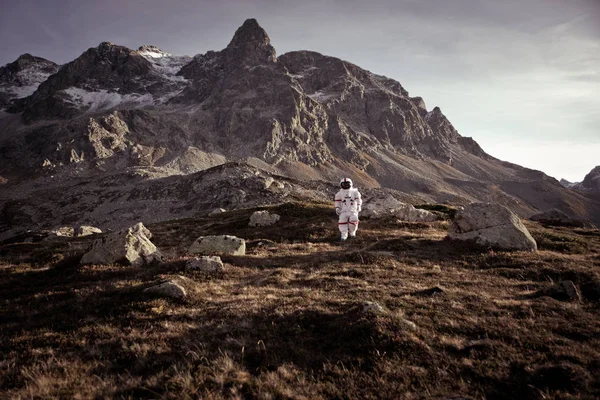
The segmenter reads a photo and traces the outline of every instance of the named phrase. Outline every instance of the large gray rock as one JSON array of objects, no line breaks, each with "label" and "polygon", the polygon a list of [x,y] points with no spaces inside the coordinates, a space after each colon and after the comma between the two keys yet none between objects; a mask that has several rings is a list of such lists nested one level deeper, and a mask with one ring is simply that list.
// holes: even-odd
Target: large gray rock
[{"label": "large gray rock", "polygon": [[449,230],[448,236],[452,239],[461,240],[472,240],[481,245],[488,245],[504,249],[514,250],[537,251],[537,244],[527,229],[522,223],[517,215],[502,205],[491,203],[471,203],[458,212]]},{"label": "large gray rock", "polygon": [[364,199],[362,207],[361,216],[372,218],[380,217],[391,214],[391,210],[399,208],[405,204],[390,195],[382,195],[384,196],[368,199]]},{"label": "large gray rock", "polygon": [[216,254],[239,255],[245,255],[246,245],[245,240],[234,236],[226,235],[222,235],[218,236],[201,236],[191,245],[188,251],[191,254]]},{"label": "large gray rock", "polygon": [[395,209],[391,209],[391,213],[400,219],[410,222],[431,222],[435,221],[439,219],[437,215],[429,211],[421,209],[418,209],[413,206],[408,204],[405,204]]},{"label": "large gray rock", "polygon": [[223,270],[223,263],[220,257],[216,256],[203,256],[190,259],[186,261],[186,270],[196,270],[204,272],[217,272]]},{"label": "large gray rock", "polygon": [[281,217],[277,214],[272,214],[265,210],[266,211],[257,211],[252,214],[250,218],[249,226],[253,227],[268,226],[272,225],[279,221]]},{"label": "large gray rock", "polygon": [[139,266],[162,260],[162,254],[158,249],[150,240],[152,236],[151,232],[140,222],[124,231],[116,232],[96,240],[92,245],[90,249],[81,259],[81,264],[99,264],[124,263],[133,266]]},{"label": "large gray rock", "polygon": [[378,218],[392,215],[405,221],[412,222],[431,222],[439,219],[435,214],[428,211],[427,210],[417,209],[413,206],[402,202],[390,195],[384,195],[384,196],[372,199],[370,199],[363,203],[361,216],[372,218]]}]

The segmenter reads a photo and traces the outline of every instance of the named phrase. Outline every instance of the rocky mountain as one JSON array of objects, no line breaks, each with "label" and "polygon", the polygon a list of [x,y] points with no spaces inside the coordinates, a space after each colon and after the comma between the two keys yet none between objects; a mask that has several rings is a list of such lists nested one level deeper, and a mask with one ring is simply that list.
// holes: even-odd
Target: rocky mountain
[{"label": "rocky mountain", "polygon": [[573,188],[574,186],[578,184],[578,182],[571,182],[565,179],[560,179],[559,183],[565,187],[569,188]]},{"label": "rocky mountain", "polygon": [[596,192],[600,192],[600,166],[596,166],[585,176],[583,181],[573,186],[577,189]]},{"label": "rocky mountain", "polygon": [[23,98],[29,96],[34,93],[38,86],[50,76],[58,71],[60,66],[51,61],[39,57],[35,57],[29,54],[23,54],[15,61],[0,68],[0,111],[8,107],[13,100]]},{"label": "rocky mountain", "polygon": [[[365,70],[349,62],[310,51],[297,51],[277,56],[268,36],[255,20],[249,19],[237,30],[227,48],[190,57],[173,56],[151,45],[134,50],[106,42],[88,50],[44,81],[32,95],[17,101],[8,110],[13,114],[0,118],[0,176],[5,183],[0,198],[1,214],[31,216],[20,228],[44,223],[38,215],[55,215],[46,224],[57,224],[76,207],[79,219],[89,215],[89,210],[72,205],[73,201],[106,177],[115,177],[123,188],[132,174],[147,180],[165,179],[181,182],[175,194],[154,190],[145,212],[148,216],[161,214],[161,202],[188,195],[191,175],[230,162],[274,176],[282,176],[294,183],[286,195],[301,187],[311,191],[327,182],[334,186],[341,176],[351,176],[361,187],[395,190],[395,196],[422,202],[464,203],[475,200],[498,202],[525,216],[552,208],[600,223],[600,200],[564,188],[559,182],[542,173],[498,160],[488,154],[471,138],[461,136],[438,107],[428,110],[422,97],[412,96],[400,83]],[[229,168],[228,179],[242,181],[245,175]],[[130,223],[116,212],[110,217],[116,223]],[[119,201],[129,201],[123,191]],[[65,182],[79,182],[65,189]],[[98,192],[97,199],[108,199]]]},{"label": "rocky mountain", "polygon": [[564,179],[561,179],[560,182],[564,187],[575,189],[587,192],[600,192],[600,166],[596,166],[587,174],[582,182],[570,182]]}]

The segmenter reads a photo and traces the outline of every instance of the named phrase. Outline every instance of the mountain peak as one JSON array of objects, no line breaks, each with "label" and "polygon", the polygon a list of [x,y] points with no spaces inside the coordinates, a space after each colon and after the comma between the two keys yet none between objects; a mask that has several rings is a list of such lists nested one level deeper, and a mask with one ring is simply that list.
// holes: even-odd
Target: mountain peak
[{"label": "mountain peak", "polygon": [[152,45],[144,45],[140,47],[137,50],[140,55],[152,58],[160,58],[172,55],[170,54],[165,52],[156,46]]},{"label": "mountain peak", "polygon": [[242,58],[257,61],[276,62],[276,56],[275,49],[271,46],[269,37],[266,32],[258,23],[255,19],[251,18],[246,20],[236,31],[226,50],[236,58]]}]

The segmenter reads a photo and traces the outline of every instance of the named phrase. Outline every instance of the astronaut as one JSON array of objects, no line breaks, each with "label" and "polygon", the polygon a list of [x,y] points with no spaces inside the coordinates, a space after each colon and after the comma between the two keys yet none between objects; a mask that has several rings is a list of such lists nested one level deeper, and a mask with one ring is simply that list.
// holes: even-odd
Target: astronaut
[{"label": "astronaut", "polygon": [[345,241],[348,237],[355,237],[359,222],[358,215],[362,207],[362,201],[360,192],[355,188],[353,188],[351,179],[347,178],[343,178],[340,182],[341,189],[339,191],[335,196],[335,206],[336,212],[339,217],[339,229],[341,233],[341,241]]}]

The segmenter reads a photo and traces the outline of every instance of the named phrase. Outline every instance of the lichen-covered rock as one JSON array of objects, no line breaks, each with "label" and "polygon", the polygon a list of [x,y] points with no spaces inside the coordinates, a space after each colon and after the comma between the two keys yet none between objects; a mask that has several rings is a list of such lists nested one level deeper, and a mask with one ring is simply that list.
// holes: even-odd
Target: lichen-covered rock
[{"label": "lichen-covered rock", "polygon": [[139,266],[162,261],[162,255],[158,248],[150,241],[152,234],[141,222],[124,231],[116,232],[98,239],[93,243],[90,249],[81,259],[81,264],[99,264],[124,263],[133,266]]},{"label": "lichen-covered rock", "polygon": [[276,214],[272,214],[267,211],[256,211],[251,215],[250,219],[249,226],[253,227],[262,226],[269,226],[274,224],[280,220],[280,215]]},{"label": "lichen-covered rock", "polygon": [[223,270],[223,262],[219,256],[202,256],[190,259],[186,261],[186,270],[198,270],[204,272],[217,272]]},{"label": "lichen-covered rock", "polygon": [[449,229],[448,238],[458,240],[472,240],[481,245],[486,245],[511,250],[537,251],[537,244],[527,229],[522,223],[517,215],[502,205],[491,203],[471,203],[458,212],[454,220]]},{"label": "lichen-covered rock", "polygon": [[191,254],[216,254],[239,255],[245,255],[246,246],[245,244],[245,240],[231,235],[221,235],[217,236],[201,236],[191,245],[188,251]]}]

